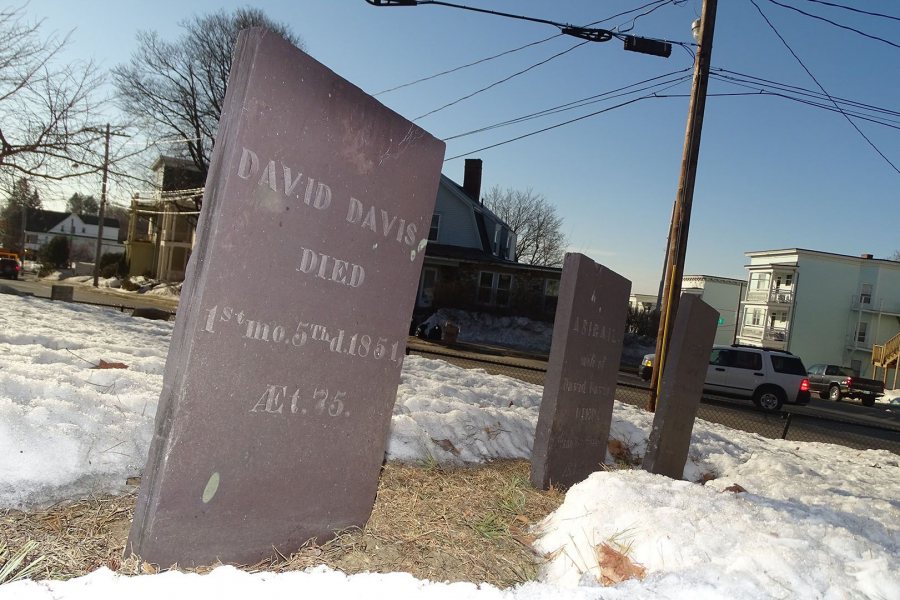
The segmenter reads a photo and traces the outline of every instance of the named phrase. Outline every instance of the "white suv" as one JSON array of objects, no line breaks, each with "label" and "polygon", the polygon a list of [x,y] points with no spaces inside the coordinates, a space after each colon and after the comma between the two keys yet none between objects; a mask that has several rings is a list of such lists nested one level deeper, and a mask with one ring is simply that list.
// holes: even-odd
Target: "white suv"
[{"label": "white suv", "polygon": [[704,389],[709,391],[751,398],[756,405],[766,410],[779,410],[784,402],[799,404],[806,404],[810,402],[809,382],[806,369],[800,358],[786,351],[739,345],[730,346],[714,346],[711,352]]},{"label": "white suv", "polygon": [[[717,345],[712,348],[704,387],[705,391],[728,395],[750,398],[757,406],[766,410],[779,410],[784,403],[806,404],[810,401],[809,382],[806,369],[800,358],[786,351],[739,345]],[[643,357],[639,373],[642,378],[649,380],[655,355],[649,354]]]}]

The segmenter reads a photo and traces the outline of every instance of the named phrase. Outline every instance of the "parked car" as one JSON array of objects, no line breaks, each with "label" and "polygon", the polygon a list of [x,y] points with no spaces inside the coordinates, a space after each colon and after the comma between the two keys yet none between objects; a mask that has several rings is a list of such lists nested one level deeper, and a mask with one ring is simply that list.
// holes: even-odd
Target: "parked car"
[{"label": "parked car", "polygon": [[873,406],[878,398],[884,395],[884,385],[881,381],[859,377],[856,371],[850,368],[834,365],[819,364],[809,367],[809,384],[811,392],[817,392],[821,398],[828,398],[836,402],[845,397],[860,399],[864,406]]},{"label": "parked car", "polygon": [[0,277],[11,279],[18,279],[19,273],[21,268],[18,261],[10,258],[0,258]]},{"label": "parked car", "polygon": [[[800,358],[787,351],[740,345],[717,345],[712,348],[704,386],[705,391],[751,399],[757,406],[766,410],[779,410],[785,402],[797,404],[807,404],[810,400],[809,381],[806,369]],[[638,374],[649,381],[655,354],[644,355]]]}]

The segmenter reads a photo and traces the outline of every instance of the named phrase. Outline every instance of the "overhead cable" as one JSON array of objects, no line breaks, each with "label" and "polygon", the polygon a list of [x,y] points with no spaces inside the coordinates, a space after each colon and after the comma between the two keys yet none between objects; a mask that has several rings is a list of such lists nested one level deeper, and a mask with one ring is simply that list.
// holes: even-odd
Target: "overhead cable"
[{"label": "overhead cable", "polygon": [[870,39],[882,42],[896,48],[900,48],[900,44],[891,41],[881,37],[870,34],[849,26],[841,24],[826,18],[802,10],[793,6],[779,2],[776,0],[767,0],[776,5],[796,12],[811,18],[825,22],[839,28],[856,33]]},{"label": "overhead cable", "polygon": [[843,110],[819,82],[774,26],[759,6],[755,0],[750,0],[765,21],[779,39],[815,83],[850,124],[859,134],[891,167],[895,171],[900,175],[900,169],[872,142]]}]

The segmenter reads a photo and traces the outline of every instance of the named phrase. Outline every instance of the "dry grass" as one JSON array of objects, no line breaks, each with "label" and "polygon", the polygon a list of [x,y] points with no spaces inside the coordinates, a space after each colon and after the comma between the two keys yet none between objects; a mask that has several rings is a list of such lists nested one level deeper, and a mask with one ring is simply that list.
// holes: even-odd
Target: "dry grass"
[{"label": "dry grass", "polygon": [[[323,564],[349,573],[406,571],[421,579],[484,582],[504,587],[535,578],[538,562],[532,551],[530,528],[560,505],[564,494],[553,490],[546,492],[533,489],[528,481],[529,465],[526,461],[499,461],[474,468],[446,470],[432,465],[419,467],[389,464],[383,470],[377,498],[371,518],[364,529],[341,532],[336,538],[319,546],[310,542],[289,557],[278,556],[244,568],[248,570],[289,571]],[[29,539],[38,543],[31,560],[43,554],[39,572],[33,578],[68,578],[82,575],[103,566],[125,574],[135,574],[142,568],[135,559],[121,559],[133,513],[135,493],[123,496],[97,498],[30,513],[10,511],[0,513],[0,533],[11,549],[21,548]],[[207,572],[211,566],[193,571]]]}]

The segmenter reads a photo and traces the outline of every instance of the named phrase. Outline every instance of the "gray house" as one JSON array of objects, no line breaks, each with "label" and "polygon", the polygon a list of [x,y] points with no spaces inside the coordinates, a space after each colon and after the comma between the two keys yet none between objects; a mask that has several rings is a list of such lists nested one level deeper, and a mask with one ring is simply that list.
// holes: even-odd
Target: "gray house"
[{"label": "gray house", "polygon": [[561,269],[536,266],[515,262],[516,236],[509,226],[482,204],[480,198],[482,163],[481,159],[467,159],[465,165],[464,181],[462,187],[445,176],[441,176],[416,302],[416,320],[426,317],[438,308],[455,308],[473,311],[520,316],[553,321]]}]

